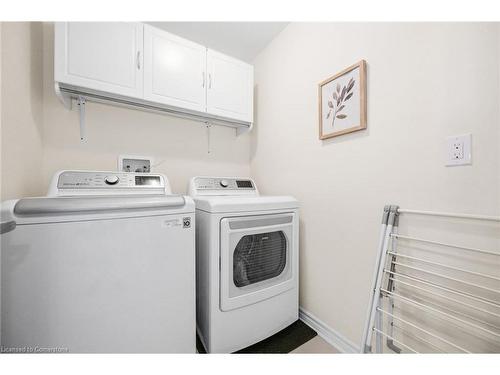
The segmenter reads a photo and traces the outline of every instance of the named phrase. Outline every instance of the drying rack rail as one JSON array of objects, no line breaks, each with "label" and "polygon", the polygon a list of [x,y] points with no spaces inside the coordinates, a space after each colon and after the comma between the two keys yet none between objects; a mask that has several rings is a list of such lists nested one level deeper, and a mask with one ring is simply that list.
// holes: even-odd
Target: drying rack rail
[{"label": "drying rack rail", "polygon": [[[413,353],[428,352],[447,353],[500,352],[500,271],[500,249],[486,249],[467,246],[438,239],[415,236],[399,233],[400,217],[404,215],[418,215],[425,218],[436,217],[445,220],[458,220],[468,225],[473,222],[477,225],[492,225],[500,231],[500,217],[402,209],[394,205],[384,206],[371,292],[361,348],[362,353]],[[431,259],[433,254],[428,248],[438,248],[442,250],[440,260]],[[459,266],[455,257],[460,258]],[[484,271],[484,264],[489,271]]]}]

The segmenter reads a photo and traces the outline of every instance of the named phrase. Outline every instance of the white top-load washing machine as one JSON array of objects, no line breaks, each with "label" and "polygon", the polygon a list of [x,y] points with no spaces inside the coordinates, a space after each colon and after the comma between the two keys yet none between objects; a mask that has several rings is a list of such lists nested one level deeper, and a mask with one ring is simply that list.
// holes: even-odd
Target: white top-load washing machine
[{"label": "white top-load washing machine", "polygon": [[1,209],[1,344],[3,352],[129,352],[194,353],[196,336],[195,319],[195,284],[194,203],[191,198],[172,194],[167,178],[159,174],[76,171],[63,171],[55,174],[47,197],[28,198],[3,202]]},{"label": "white top-load washing machine", "polygon": [[298,319],[298,251],[299,229],[298,202],[291,196],[260,196],[253,180],[246,178],[193,177],[190,182],[189,193],[194,199],[196,207],[197,289],[197,323],[198,333],[207,352],[218,353],[234,352],[258,342],[283,329]]}]

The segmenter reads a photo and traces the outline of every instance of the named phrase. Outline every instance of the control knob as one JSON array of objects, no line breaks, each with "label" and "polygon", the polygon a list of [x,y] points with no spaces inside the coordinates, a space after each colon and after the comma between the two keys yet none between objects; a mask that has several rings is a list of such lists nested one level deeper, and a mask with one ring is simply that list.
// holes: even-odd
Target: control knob
[{"label": "control knob", "polygon": [[105,179],[105,183],[109,185],[114,185],[118,183],[119,182],[119,178],[115,175],[111,175],[113,176],[106,176]]},{"label": "control knob", "polygon": [[221,186],[225,188],[228,187],[229,184],[227,180],[221,180],[220,183]]}]

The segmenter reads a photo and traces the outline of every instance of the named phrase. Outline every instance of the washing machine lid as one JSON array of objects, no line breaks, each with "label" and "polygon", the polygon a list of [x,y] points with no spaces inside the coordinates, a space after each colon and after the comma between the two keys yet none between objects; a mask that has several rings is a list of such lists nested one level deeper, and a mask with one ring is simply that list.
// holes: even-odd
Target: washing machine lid
[{"label": "washing machine lid", "polygon": [[299,206],[299,202],[294,198],[290,196],[199,196],[194,198],[196,206],[196,209],[212,213],[239,212],[244,212],[276,210],[297,209]]},{"label": "washing machine lid", "polygon": [[2,227],[2,232],[12,229],[13,225],[35,224],[108,219],[154,216],[194,213],[195,207],[193,200],[189,197],[178,195],[130,195],[128,196],[85,196],[63,197],[37,197],[6,201],[2,203],[0,212]]}]

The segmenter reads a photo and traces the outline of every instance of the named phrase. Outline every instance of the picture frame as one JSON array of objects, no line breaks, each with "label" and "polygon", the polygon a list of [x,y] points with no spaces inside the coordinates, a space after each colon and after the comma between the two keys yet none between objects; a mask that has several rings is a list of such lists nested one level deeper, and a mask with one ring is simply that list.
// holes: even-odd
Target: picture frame
[{"label": "picture frame", "polygon": [[318,84],[319,118],[319,139],[322,140],[366,129],[367,125],[366,67],[366,60],[361,60]]}]

